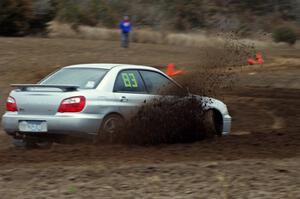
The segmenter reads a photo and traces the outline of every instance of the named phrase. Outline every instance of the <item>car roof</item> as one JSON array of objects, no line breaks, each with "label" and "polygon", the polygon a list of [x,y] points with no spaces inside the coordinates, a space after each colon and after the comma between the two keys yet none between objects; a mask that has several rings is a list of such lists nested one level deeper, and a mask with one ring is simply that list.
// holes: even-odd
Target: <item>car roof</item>
[{"label": "car roof", "polygon": [[158,72],[158,69],[152,67],[140,65],[122,64],[103,63],[94,63],[92,64],[82,64],[72,65],[64,67],[65,68],[94,68],[105,69],[109,70],[113,68],[125,69],[127,68],[140,69],[157,70]]},{"label": "car roof", "polygon": [[119,65],[119,64],[99,63],[94,63],[90,64],[82,64],[72,65],[64,67],[65,68],[97,68],[106,69],[110,69],[118,65]]}]

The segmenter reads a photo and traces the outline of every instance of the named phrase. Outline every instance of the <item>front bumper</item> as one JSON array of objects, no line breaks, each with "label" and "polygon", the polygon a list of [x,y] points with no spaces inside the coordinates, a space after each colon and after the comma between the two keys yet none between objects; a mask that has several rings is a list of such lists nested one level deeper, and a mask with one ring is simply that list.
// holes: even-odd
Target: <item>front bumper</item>
[{"label": "front bumper", "polygon": [[230,115],[223,115],[223,130],[222,134],[224,135],[228,135],[230,133],[231,129],[231,123],[232,119]]},{"label": "front bumper", "polygon": [[2,127],[7,133],[12,135],[19,132],[19,121],[46,121],[48,130],[46,133],[34,133],[37,134],[62,134],[66,135],[85,134],[96,134],[100,127],[102,120],[104,116],[100,115],[87,114],[79,113],[69,113],[71,114],[63,113],[58,113],[54,115],[48,116],[50,115],[20,115],[17,113],[8,112],[3,115],[2,120]]}]

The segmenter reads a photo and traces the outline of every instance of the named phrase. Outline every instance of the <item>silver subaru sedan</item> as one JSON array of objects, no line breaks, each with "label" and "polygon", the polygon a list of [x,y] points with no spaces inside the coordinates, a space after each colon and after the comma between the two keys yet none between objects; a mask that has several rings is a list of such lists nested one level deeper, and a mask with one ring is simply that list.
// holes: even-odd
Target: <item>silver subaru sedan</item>
[{"label": "silver subaru sedan", "polygon": [[[102,136],[105,132],[114,133],[117,127],[128,118],[130,114],[140,106],[154,98],[159,96],[158,92],[164,85],[171,84],[182,88],[179,84],[159,70],[152,67],[136,65],[118,64],[80,64],[65,67],[51,74],[37,84],[13,84],[14,89],[10,94],[6,103],[6,112],[3,116],[2,121],[2,125],[7,134],[12,136],[14,139],[23,141],[30,138],[30,144],[35,144],[47,141],[52,142],[54,138],[65,135],[81,135]],[[230,133],[231,119],[225,104],[218,100],[209,97],[209,102],[206,106],[206,111],[213,123],[212,127],[217,134],[224,135]],[[195,96],[200,99],[202,96]]]}]

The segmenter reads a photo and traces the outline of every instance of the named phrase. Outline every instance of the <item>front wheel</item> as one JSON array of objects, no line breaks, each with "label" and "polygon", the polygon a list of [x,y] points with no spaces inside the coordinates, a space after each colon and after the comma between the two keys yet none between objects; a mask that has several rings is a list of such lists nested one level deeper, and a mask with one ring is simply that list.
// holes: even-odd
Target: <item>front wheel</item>
[{"label": "front wheel", "polygon": [[215,115],[213,114],[215,114],[213,110],[209,110],[204,113],[203,123],[204,127],[204,137],[207,138],[213,138],[216,134],[217,136],[217,131],[215,121],[216,123],[215,119]]},{"label": "front wheel", "polygon": [[120,115],[116,114],[111,114],[107,116],[106,116],[102,122],[100,129],[97,136],[97,140],[95,141],[101,141],[108,142],[110,143],[114,141],[121,129],[124,125],[124,120]]}]

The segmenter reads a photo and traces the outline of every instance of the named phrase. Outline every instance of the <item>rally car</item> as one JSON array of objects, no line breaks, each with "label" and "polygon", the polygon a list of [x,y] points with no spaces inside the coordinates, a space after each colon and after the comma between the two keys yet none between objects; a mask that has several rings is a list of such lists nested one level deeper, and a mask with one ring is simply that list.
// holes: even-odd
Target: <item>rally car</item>
[{"label": "rally car", "polygon": [[[167,84],[172,85],[179,89],[183,89],[177,82],[156,68],[145,66],[121,64],[83,64],[64,67],[51,74],[36,84],[16,84],[12,85],[14,88],[7,99],[6,106],[6,112],[3,116],[2,121],[2,125],[7,134],[15,138],[23,141],[29,138],[38,138],[36,139],[30,139],[32,144],[36,144],[42,141],[51,141],[55,138],[65,135],[93,136],[100,137],[108,133],[115,133],[118,125],[127,119],[129,113],[141,105],[148,102],[155,97],[159,96],[158,92],[162,86]],[[206,110],[210,115],[213,122],[213,127],[216,134],[224,135],[230,133],[231,119],[226,106],[223,102],[209,97],[210,103],[207,104]],[[202,96],[195,96],[200,99]]]}]

